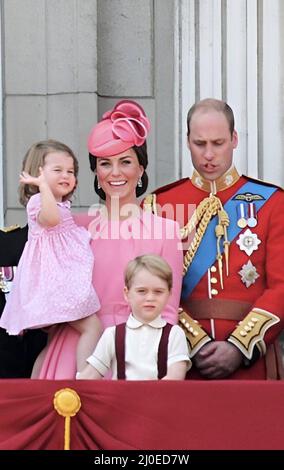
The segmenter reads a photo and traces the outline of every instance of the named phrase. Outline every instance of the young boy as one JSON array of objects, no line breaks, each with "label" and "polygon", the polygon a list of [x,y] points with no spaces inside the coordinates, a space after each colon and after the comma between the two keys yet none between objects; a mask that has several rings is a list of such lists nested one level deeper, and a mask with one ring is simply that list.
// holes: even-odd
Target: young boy
[{"label": "young boy", "polygon": [[187,370],[191,367],[185,334],[179,326],[169,324],[161,318],[161,314],[171,294],[172,284],[172,272],[170,267],[164,259],[156,255],[143,255],[136,258],[128,263],[125,273],[124,297],[129,304],[132,311],[126,323],[107,328],[100,339],[94,352],[87,360],[88,364],[76,378],[81,379],[101,379],[111,369],[113,379],[140,380],[169,379],[176,380],[184,380]]}]

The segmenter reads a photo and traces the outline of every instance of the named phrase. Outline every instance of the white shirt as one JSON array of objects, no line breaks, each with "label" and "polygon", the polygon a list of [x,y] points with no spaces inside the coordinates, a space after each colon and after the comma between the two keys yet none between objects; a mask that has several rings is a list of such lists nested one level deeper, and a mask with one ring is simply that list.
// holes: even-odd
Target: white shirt
[{"label": "white shirt", "polygon": [[[162,333],[162,329],[167,322],[159,316],[151,322],[146,324],[140,322],[131,314],[128,319],[126,324],[125,345],[125,371],[127,380],[154,380],[158,378],[157,361],[158,349]],[[112,378],[117,380],[117,365],[115,349],[115,325],[106,329],[100,339],[94,352],[87,360],[102,376],[105,376],[108,370],[112,369]],[[174,325],[171,329],[169,336],[168,347],[168,359],[167,363],[168,367],[174,363],[182,361],[187,361],[189,370],[191,364],[188,351],[186,338],[183,331],[178,325]]]}]

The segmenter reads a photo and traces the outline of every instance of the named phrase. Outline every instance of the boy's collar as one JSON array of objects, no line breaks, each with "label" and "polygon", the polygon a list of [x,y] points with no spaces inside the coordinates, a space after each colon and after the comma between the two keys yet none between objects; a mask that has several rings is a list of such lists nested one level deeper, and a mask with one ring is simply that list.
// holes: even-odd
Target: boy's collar
[{"label": "boy's collar", "polygon": [[133,329],[141,327],[143,325],[148,325],[154,328],[161,328],[165,326],[166,322],[160,315],[154,319],[154,320],[149,323],[144,323],[134,317],[133,314],[130,314],[127,321],[127,326]]}]

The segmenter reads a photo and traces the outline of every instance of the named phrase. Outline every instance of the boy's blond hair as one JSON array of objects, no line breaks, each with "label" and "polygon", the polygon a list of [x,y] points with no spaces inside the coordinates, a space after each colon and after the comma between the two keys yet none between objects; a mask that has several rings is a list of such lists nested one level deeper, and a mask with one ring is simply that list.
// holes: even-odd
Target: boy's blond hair
[{"label": "boy's blond hair", "polygon": [[142,269],[148,270],[151,274],[156,276],[163,280],[167,283],[169,291],[172,289],[173,280],[172,277],[172,270],[169,264],[160,256],[152,254],[145,255],[139,256],[129,262],[127,265],[124,276],[125,286],[129,289],[133,280],[134,276]]}]

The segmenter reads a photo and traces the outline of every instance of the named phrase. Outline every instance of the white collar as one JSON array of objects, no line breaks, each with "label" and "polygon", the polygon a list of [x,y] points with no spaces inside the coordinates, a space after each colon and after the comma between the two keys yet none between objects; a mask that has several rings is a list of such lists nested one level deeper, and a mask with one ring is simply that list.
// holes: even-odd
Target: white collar
[{"label": "white collar", "polygon": [[128,318],[127,323],[127,327],[134,329],[138,328],[144,325],[150,326],[154,328],[161,328],[165,326],[166,324],[166,322],[160,315],[154,319],[154,320],[149,323],[144,323],[134,317],[132,313],[131,313]]}]

